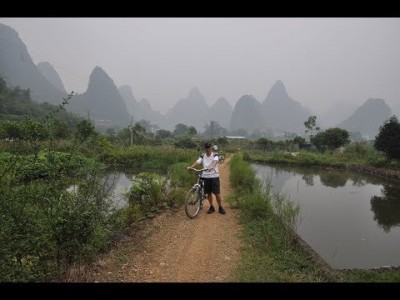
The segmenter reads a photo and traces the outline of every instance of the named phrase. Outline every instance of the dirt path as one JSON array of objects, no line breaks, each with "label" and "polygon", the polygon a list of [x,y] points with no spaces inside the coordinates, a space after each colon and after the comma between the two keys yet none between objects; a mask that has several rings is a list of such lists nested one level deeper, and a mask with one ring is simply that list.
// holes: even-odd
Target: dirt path
[{"label": "dirt path", "polygon": [[[140,237],[122,242],[105,257],[101,258],[91,270],[87,270],[86,281],[96,282],[216,282],[231,281],[230,275],[239,257],[241,228],[237,220],[238,211],[230,208],[229,204],[223,200],[228,194],[232,192],[229,180],[229,158],[220,167],[221,190],[223,201],[223,205],[226,210],[225,216],[217,212],[209,215],[205,213],[209,206],[206,200],[203,209],[195,219],[191,220],[185,214],[183,207],[176,211],[170,211],[155,218],[150,225],[140,232]],[[218,207],[214,196],[214,206]]]}]

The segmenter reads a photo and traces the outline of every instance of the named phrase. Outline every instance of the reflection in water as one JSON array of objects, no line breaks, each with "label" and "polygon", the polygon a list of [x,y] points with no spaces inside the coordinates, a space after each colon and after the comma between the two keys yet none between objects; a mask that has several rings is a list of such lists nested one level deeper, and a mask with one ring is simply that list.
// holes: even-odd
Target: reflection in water
[{"label": "reflection in water", "polygon": [[337,172],[326,172],[319,174],[321,183],[326,186],[335,188],[340,187],[342,187],[346,185],[348,178],[347,176],[337,176]]},{"label": "reflection in water", "polygon": [[107,193],[113,205],[112,209],[117,210],[126,206],[127,202],[125,199],[124,194],[128,191],[132,184],[132,180],[134,179],[134,175],[127,172],[128,173],[113,170],[109,170],[103,178],[105,188],[107,188]]},{"label": "reflection in water", "polygon": [[252,164],[259,178],[270,183],[272,193],[287,194],[292,202],[297,202],[300,208],[300,216],[301,222],[295,231],[329,264],[335,268],[376,268],[384,266],[400,266],[400,185],[392,180],[344,170],[324,169],[320,168],[281,166],[270,166],[258,164]]},{"label": "reflection in water", "polygon": [[[128,204],[125,199],[124,195],[130,188],[132,184],[132,180],[135,178],[136,170],[128,169],[114,170],[116,169],[110,169],[105,171],[101,178],[100,183],[102,186],[103,191],[101,192],[107,197],[111,204],[110,207],[110,211],[117,210],[124,207]],[[81,187],[78,185],[72,185],[66,190],[70,191],[77,190]]]},{"label": "reflection in water", "polygon": [[303,173],[302,178],[305,182],[307,185],[312,186],[314,185],[314,175],[312,174],[304,174]]},{"label": "reflection in water", "polygon": [[389,232],[392,227],[396,226],[400,226],[400,201],[399,197],[400,193],[400,188],[398,184],[394,185],[384,184],[382,191],[382,196],[373,196],[371,199],[371,210],[375,213],[374,219],[379,223],[377,224],[383,228],[385,232]]}]

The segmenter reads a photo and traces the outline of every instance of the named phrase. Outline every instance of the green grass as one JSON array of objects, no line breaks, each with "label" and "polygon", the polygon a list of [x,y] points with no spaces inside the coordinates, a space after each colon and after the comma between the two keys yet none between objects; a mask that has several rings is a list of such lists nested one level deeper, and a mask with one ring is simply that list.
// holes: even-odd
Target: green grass
[{"label": "green grass", "polygon": [[341,271],[343,279],[341,280],[348,282],[400,282],[400,268],[384,268],[368,270],[345,270]]}]

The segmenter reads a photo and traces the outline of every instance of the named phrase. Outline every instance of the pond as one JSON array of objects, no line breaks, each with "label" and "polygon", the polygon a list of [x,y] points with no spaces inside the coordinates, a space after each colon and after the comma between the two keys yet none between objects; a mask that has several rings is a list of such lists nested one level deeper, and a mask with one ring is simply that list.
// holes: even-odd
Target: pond
[{"label": "pond", "polygon": [[395,266],[400,266],[400,182],[343,170],[333,170],[304,167],[272,166],[252,163],[252,167],[262,181],[269,181],[271,185],[271,193],[285,194],[292,201],[299,204],[300,214],[296,231],[328,264],[337,269],[365,269]]},{"label": "pond", "polygon": [[[132,185],[132,181],[137,173],[137,170],[128,169],[124,168],[125,169],[111,169],[105,170],[101,178],[102,185],[104,183],[104,188],[107,192],[108,198],[111,202],[111,210],[117,210],[122,208],[128,205],[128,204],[123,195],[125,193],[130,189]],[[72,185],[67,188],[67,190],[71,191],[80,185]]]}]

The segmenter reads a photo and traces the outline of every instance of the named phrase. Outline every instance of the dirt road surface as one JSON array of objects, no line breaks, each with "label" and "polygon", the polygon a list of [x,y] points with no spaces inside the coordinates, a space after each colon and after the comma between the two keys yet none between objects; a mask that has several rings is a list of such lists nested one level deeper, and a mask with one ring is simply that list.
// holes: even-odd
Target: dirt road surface
[{"label": "dirt road surface", "polygon": [[238,260],[241,246],[241,242],[239,238],[242,229],[238,222],[238,211],[230,208],[229,204],[224,199],[232,190],[229,180],[229,158],[220,167],[221,192],[226,215],[218,214],[218,206],[214,195],[215,212],[211,214],[206,213],[209,207],[208,201],[204,202],[204,207],[195,219],[189,219],[186,215],[183,206],[175,211],[169,211],[153,219],[133,237],[126,239],[118,244],[112,251],[105,256],[100,258],[91,268],[85,271],[85,282],[221,282],[232,281],[231,275]]}]

